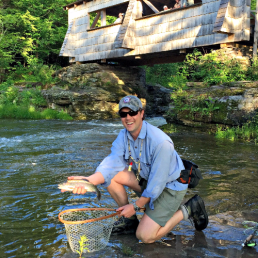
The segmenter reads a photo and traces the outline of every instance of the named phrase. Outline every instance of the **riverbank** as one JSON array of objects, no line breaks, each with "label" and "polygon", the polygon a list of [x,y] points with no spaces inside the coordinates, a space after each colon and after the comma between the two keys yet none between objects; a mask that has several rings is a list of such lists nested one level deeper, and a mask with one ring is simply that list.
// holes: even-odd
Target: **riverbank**
[{"label": "riverbank", "polygon": [[40,86],[31,88],[27,88],[13,85],[6,88],[2,87],[0,93],[0,119],[31,119],[35,120],[44,119],[53,119],[72,120],[72,117],[62,110],[59,111],[47,108],[47,103],[42,94],[41,88]]},{"label": "riverbank", "polygon": [[[0,85],[0,118],[39,119],[72,119],[81,120],[104,119],[113,119],[118,118],[117,112],[119,100],[126,95],[137,95],[142,101],[146,109],[147,116],[164,116],[168,123],[200,128],[215,133],[217,138],[226,138],[232,140],[242,139],[248,141],[258,142],[258,85],[257,60],[250,59],[249,49],[228,48],[214,51],[203,56],[200,52],[195,51],[187,56],[186,60],[182,63],[154,66],[153,68],[123,67],[116,65],[84,64],[75,64],[56,71],[47,70],[44,82],[35,82],[31,83],[18,81],[7,81]],[[158,77],[166,87],[153,83]],[[238,79],[254,81],[234,81]]]}]

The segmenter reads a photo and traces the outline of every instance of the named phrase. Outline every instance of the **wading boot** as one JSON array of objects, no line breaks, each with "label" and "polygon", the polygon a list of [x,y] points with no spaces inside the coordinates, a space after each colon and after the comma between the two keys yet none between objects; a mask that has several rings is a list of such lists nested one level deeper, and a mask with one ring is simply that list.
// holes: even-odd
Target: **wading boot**
[{"label": "wading boot", "polygon": [[190,220],[193,221],[195,228],[199,231],[203,230],[207,227],[208,223],[208,217],[207,212],[206,212],[204,203],[201,197],[197,195],[196,195],[190,199],[183,205],[187,210],[189,217]]},{"label": "wading boot", "polygon": [[130,218],[120,217],[114,224],[111,235],[126,234],[133,234],[136,232],[139,222],[139,221],[135,215]]}]

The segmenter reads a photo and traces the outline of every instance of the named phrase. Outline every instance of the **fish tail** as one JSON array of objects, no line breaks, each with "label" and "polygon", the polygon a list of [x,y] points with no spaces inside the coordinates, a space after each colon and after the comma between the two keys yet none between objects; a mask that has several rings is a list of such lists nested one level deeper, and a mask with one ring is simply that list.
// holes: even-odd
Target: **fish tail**
[{"label": "fish tail", "polygon": [[101,198],[101,194],[99,190],[97,188],[97,197],[99,201]]}]

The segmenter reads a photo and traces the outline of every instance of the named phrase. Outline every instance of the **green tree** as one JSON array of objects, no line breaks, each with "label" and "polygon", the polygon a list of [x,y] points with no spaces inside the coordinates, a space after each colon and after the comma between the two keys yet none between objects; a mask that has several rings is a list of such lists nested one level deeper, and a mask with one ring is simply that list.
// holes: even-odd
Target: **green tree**
[{"label": "green tree", "polygon": [[[110,25],[110,24],[114,23],[117,18],[117,17],[107,15],[106,18],[106,25]],[[94,13],[90,13],[90,24],[92,24],[97,14],[96,12],[92,12]],[[96,24],[96,27],[100,27],[101,25],[101,19],[99,18]]]},{"label": "green tree", "polygon": [[46,64],[49,64],[57,61],[58,56],[67,28],[67,12],[64,11],[62,7],[71,1],[65,0],[40,0],[36,1],[28,0],[21,0],[17,1],[13,0],[0,0],[0,70],[13,70],[15,65],[20,64],[27,66],[33,59]]},{"label": "green tree", "polygon": [[251,10],[256,10],[256,0],[251,0]]}]

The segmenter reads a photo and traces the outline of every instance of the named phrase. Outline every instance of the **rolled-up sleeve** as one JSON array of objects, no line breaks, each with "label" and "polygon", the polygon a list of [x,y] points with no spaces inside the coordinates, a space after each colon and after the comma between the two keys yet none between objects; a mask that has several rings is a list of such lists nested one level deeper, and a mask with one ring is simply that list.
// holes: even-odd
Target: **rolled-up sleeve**
[{"label": "rolled-up sleeve", "polygon": [[113,143],[111,149],[111,153],[102,161],[98,167],[97,167],[95,172],[100,172],[103,176],[105,180],[105,181],[102,185],[106,187],[110,185],[111,181],[112,178],[119,172],[123,170],[127,166],[126,162],[124,158],[125,148],[125,133],[123,129],[119,134],[115,141]]},{"label": "rolled-up sleeve", "polygon": [[181,170],[176,169],[177,164],[176,155],[173,143],[168,141],[164,141],[158,145],[154,152],[152,161],[150,174],[148,180],[147,188],[143,191],[142,196],[145,197],[150,198],[149,207],[154,210],[154,205],[153,203],[163,191],[169,179],[172,181],[178,178]]}]

